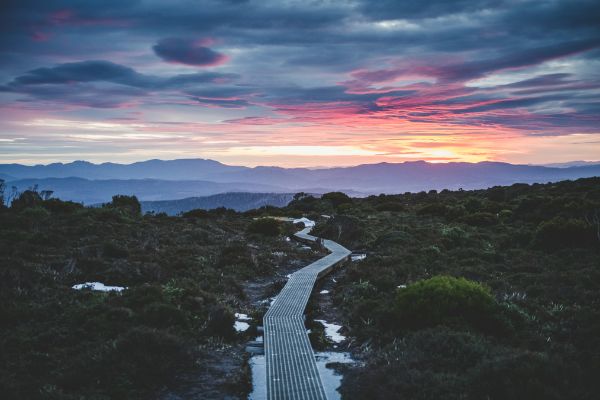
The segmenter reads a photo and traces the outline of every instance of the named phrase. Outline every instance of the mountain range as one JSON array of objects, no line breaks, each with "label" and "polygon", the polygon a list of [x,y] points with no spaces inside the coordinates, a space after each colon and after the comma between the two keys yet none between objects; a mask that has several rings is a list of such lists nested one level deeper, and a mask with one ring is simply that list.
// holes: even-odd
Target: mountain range
[{"label": "mountain range", "polygon": [[356,196],[384,193],[398,193],[437,189],[476,189],[516,183],[543,183],[585,177],[600,176],[600,164],[577,162],[575,166],[566,165],[552,166],[519,165],[497,162],[467,163],[463,162],[443,163],[413,162],[366,164],[349,167],[340,167],[316,169],[304,168],[287,168],[267,166],[251,167],[225,165],[215,160],[197,159],[180,159],[176,160],[151,160],[127,164],[108,163],[96,164],[84,161],[29,166],[20,164],[0,164],[0,179],[5,179],[8,187],[16,186],[20,191],[37,184],[40,189],[54,190],[57,197],[83,202],[87,204],[109,201],[113,194],[135,194],[142,200],[166,200],[211,195],[228,192],[290,193],[301,191],[319,193],[337,190]]},{"label": "mountain range", "polygon": [[203,209],[208,210],[220,207],[231,209],[238,211],[245,211],[266,206],[284,207],[291,201],[294,195],[293,193],[259,193],[237,192],[230,192],[201,197],[192,197],[174,200],[152,201],[141,201],[142,213],[151,212],[159,213],[163,212],[169,215],[176,215],[180,213],[195,209]]}]

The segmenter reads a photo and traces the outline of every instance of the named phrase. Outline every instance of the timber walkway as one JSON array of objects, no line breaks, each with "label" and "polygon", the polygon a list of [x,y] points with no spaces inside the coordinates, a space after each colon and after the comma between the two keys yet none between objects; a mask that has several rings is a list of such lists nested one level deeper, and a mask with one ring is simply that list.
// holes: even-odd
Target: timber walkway
[{"label": "timber walkway", "polygon": [[[311,347],[304,323],[304,311],[316,280],[327,273],[337,264],[348,259],[351,252],[337,243],[329,240],[322,240],[322,244],[332,253],[299,270],[292,274],[286,284],[265,315],[263,320],[264,330],[264,347],[266,360],[267,392],[268,400],[326,400],[326,396],[317,367],[314,353]],[[294,235],[301,240],[315,242],[320,239],[309,234],[312,226],[308,226]]]}]

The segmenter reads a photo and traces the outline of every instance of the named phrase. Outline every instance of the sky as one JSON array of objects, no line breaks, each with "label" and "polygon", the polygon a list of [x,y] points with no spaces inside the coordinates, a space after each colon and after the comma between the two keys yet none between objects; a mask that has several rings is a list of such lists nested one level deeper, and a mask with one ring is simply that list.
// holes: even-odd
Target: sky
[{"label": "sky", "polygon": [[4,0],[0,6],[0,163],[16,162],[30,164],[78,160],[128,162],[149,159],[208,158],[239,165],[321,166],[424,160],[432,162],[489,161],[535,164],[600,159],[600,0],[355,0],[351,1],[221,0],[60,1]]}]

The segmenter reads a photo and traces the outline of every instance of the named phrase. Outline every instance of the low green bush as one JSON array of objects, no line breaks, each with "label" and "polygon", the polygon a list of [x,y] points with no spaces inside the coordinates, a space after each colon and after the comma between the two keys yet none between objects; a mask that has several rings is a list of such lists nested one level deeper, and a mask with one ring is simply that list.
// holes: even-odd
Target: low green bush
[{"label": "low green bush", "polygon": [[399,289],[394,306],[395,321],[391,321],[397,329],[419,329],[441,325],[446,325],[464,328],[474,328],[478,330],[491,331],[495,328],[494,320],[498,311],[496,302],[489,289],[481,284],[462,278],[457,278],[446,276],[438,276],[417,282],[405,288]]}]

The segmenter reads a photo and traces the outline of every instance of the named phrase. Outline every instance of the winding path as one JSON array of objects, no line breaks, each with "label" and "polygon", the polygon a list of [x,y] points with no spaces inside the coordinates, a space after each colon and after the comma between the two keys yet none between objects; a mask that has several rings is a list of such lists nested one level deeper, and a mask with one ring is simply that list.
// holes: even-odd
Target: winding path
[{"label": "winding path", "polygon": [[[331,253],[292,274],[286,284],[265,315],[263,320],[264,330],[264,346],[266,359],[268,400],[323,400],[327,399],[317,367],[314,353],[311,347],[304,323],[304,311],[316,280],[326,274],[337,264],[347,259],[352,252],[337,243],[329,240],[322,240],[323,244]],[[294,234],[299,240],[315,242],[320,238],[308,234],[313,226],[309,226]]]}]

